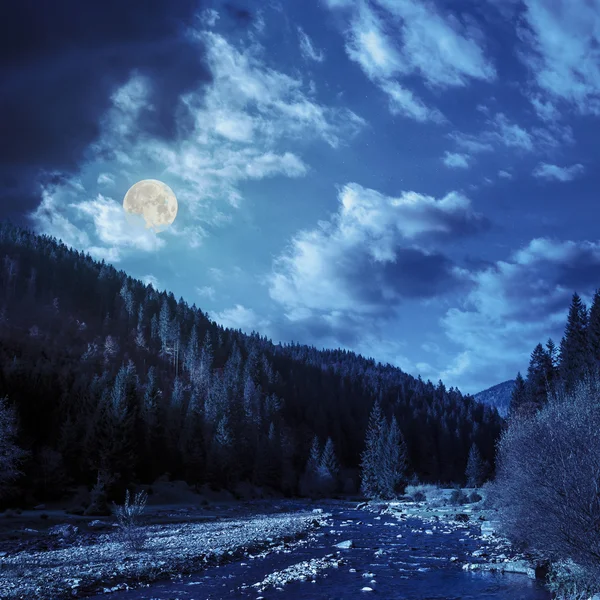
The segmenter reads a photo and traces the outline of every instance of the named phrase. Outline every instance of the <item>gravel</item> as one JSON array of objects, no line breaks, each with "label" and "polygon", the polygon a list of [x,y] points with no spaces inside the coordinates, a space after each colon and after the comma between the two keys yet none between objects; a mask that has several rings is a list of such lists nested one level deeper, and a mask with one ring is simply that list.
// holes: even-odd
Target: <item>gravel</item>
[{"label": "gravel", "polygon": [[57,600],[94,594],[114,586],[133,585],[164,579],[176,574],[195,572],[206,566],[244,557],[273,546],[283,541],[291,542],[315,527],[322,525],[329,514],[316,515],[311,512],[269,514],[204,523],[184,523],[146,526],[147,540],[141,551],[129,550],[119,540],[118,531],[97,535],[92,544],[78,545],[75,538],[73,544],[63,548],[33,551],[25,550],[0,558],[0,598],[8,600],[16,599]]}]

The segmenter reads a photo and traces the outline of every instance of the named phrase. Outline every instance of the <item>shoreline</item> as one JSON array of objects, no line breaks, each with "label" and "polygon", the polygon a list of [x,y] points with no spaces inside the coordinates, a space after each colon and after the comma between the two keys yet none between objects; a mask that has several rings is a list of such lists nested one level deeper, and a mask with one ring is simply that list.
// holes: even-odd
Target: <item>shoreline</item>
[{"label": "shoreline", "polygon": [[109,532],[75,533],[58,548],[19,549],[0,558],[0,577],[3,589],[1,598],[8,600],[26,599],[57,600],[88,597],[109,590],[126,589],[200,571],[209,566],[246,558],[254,558],[264,552],[292,546],[320,527],[329,515],[323,511],[277,512],[249,514],[250,506],[235,506],[232,512],[239,513],[242,508],[246,515],[220,516],[210,520],[189,521],[189,512],[181,513],[179,522],[144,525],[148,537],[143,551],[127,550],[118,538],[118,534],[112,526],[108,526]]}]

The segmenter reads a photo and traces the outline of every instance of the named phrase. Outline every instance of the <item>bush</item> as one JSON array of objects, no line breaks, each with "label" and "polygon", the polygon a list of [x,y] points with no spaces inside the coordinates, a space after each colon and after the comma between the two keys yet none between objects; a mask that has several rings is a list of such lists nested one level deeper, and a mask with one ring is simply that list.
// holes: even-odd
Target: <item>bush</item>
[{"label": "bush", "polygon": [[454,489],[451,494],[449,500],[450,504],[455,506],[460,505],[466,504],[468,502],[468,498],[464,491],[460,489]]},{"label": "bush", "polygon": [[147,498],[147,493],[143,491],[136,493],[131,503],[129,491],[127,489],[124,505],[117,505],[113,502],[113,511],[117,519],[120,531],[120,536],[123,543],[131,550],[141,550],[143,547],[147,538],[147,533],[145,529],[140,526],[139,519],[145,509]]},{"label": "bush", "polygon": [[472,491],[469,495],[467,500],[471,503],[476,503],[481,501],[482,500],[482,496],[478,493],[476,491]]},{"label": "bush", "polygon": [[413,501],[418,502],[423,502],[427,500],[426,496],[424,492],[420,490],[417,490],[412,496]]},{"label": "bush", "polygon": [[[554,562],[571,559],[584,570],[586,577],[600,579],[600,538],[597,527],[600,517],[600,413],[600,379],[596,376],[579,384],[573,392],[553,394],[547,405],[536,414],[511,419],[498,444],[496,488],[502,528],[510,539],[542,554]],[[563,580],[569,574],[563,569],[561,576]]]},{"label": "bush", "polygon": [[577,565],[570,560],[559,561],[553,565],[547,579],[547,585],[556,600],[588,600],[600,587],[600,582],[597,578],[592,576],[589,571]]}]

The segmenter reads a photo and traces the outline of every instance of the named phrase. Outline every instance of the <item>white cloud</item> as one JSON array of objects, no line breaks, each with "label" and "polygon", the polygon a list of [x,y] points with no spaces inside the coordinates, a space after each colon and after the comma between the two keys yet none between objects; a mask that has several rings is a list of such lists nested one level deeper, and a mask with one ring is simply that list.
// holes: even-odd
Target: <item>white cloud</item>
[{"label": "white cloud", "polygon": [[210,286],[204,286],[200,287],[196,286],[195,289],[196,293],[200,296],[204,298],[209,298],[207,299],[213,300],[215,299],[215,295],[216,293],[214,287]]},{"label": "white cloud", "polygon": [[115,181],[114,176],[108,173],[100,173],[97,179],[97,183],[100,185],[114,185]]},{"label": "white cloud", "polygon": [[[190,247],[197,248],[211,229],[230,222],[243,200],[240,186],[243,182],[271,177],[301,178],[310,170],[301,157],[290,148],[298,142],[323,142],[332,148],[338,148],[365,126],[366,122],[350,110],[318,104],[304,81],[271,68],[265,63],[263,50],[257,40],[240,50],[216,33],[198,31],[194,35],[206,46],[208,66],[213,80],[179,98],[180,134],[174,142],[139,134],[141,109],[152,107],[152,83],[145,77],[136,74],[112,95],[112,106],[103,119],[100,139],[90,147],[90,155],[100,157],[97,165],[93,159],[81,169],[81,177],[86,180],[95,178],[98,186],[116,185],[109,171],[133,182],[153,173],[160,173],[162,178],[176,193],[181,208],[185,207],[186,226],[176,221],[167,234],[185,238]],[[72,193],[77,178],[72,178],[54,192],[52,215],[46,210],[38,210],[38,220],[45,231],[58,231],[85,247],[94,247],[97,254],[116,248],[134,251],[150,251],[163,244],[162,240],[156,241],[148,231],[131,231],[120,206],[102,196],[79,202],[85,191],[79,184],[79,194]],[[97,239],[83,239],[87,224],[92,223]],[[204,18],[214,21],[216,15],[205,13]]]},{"label": "white cloud", "polygon": [[301,27],[298,27],[298,34],[300,42],[300,48],[302,56],[307,60],[311,60],[317,62],[322,62],[325,57],[323,51],[317,49],[308,35],[304,31]]},{"label": "white cloud", "polygon": [[270,321],[259,316],[255,311],[240,304],[236,304],[235,307],[211,314],[212,319],[226,328],[235,329],[240,329],[246,333],[250,333],[253,331],[260,331],[262,335],[270,324]]},{"label": "white cloud", "polygon": [[532,173],[535,177],[552,181],[568,182],[574,179],[583,173],[585,170],[583,165],[578,163],[568,167],[561,167],[556,165],[545,163],[540,163]]},{"label": "white cloud", "polygon": [[146,285],[151,285],[154,289],[158,291],[159,289],[159,285],[160,285],[158,280],[155,276],[151,274],[147,274],[147,275],[141,277],[142,282]]},{"label": "white cloud", "polygon": [[[396,113],[421,121],[430,120],[441,122],[439,110],[429,107],[411,91],[399,82],[402,78],[420,76],[428,86],[438,88],[465,86],[472,80],[493,81],[496,76],[494,67],[486,57],[480,42],[482,37],[474,25],[465,26],[452,16],[443,16],[432,3],[425,3],[414,0],[376,0],[371,4],[362,1],[354,3],[349,25],[346,32],[346,50],[349,57],[359,65],[368,77],[390,97],[390,110],[397,109]],[[341,6],[347,9],[348,3],[329,2],[330,7]]]},{"label": "white cloud", "polygon": [[531,134],[517,124],[512,122],[502,113],[498,113],[493,120],[492,124],[495,130],[493,134],[499,142],[508,147],[515,148],[519,148],[531,152],[534,148],[533,138]]},{"label": "white cloud", "polygon": [[505,170],[499,170],[498,173],[498,177],[509,180],[513,179],[513,175],[509,172]]},{"label": "white cloud", "polygon": [[465,169],[469,167],[469,156],[464,154],[449,152],[447,150],[442,160],[447,167],[452,168],[460,168]]},{"label": "white cloud", "polygon": [[431,121],[437,123],[442,123],[446,120],[442,113],[435,108],[428,107],[408,89],[403,87],[395,81],[387,81],[382,83],[380,87],[388,95],[389,101],[389,110],[394,115],[400,115],[408,117],[420,122]]},{"label": "white cloud", "polygon": [[291,241],[289,249],[276,259],[272,273],[268,279],[270,296],[286,308],[291,319],[301,311],[303,319],[314,311],[330,314],[347,312],[355,315],[376,313],[391,306],[403,296],[428,296],[429,286],[448,285],[453,276],[452,267],[437,255],[427,250],[428,240],[475,232],[482,227],[480,216],[474,213],[467,198],[454,192],[440,199],[412,192],[406,192],[396,199],[351,182],[339,191],[339,210],[330,220],[321,222],[315,229],[299,232]]},{"label": "white cloud", "polygon": [[521,58],[529,68],[540,90],[553,100],[567,102],[576,108],[582,114],[600,115],[600,0],[556,0],[552,2],[545,0],[524,0],[525,10],[523,19],[526,26],[519,29],[520,36],[526,47],[521,53]]},{"label": "white cloud", "polygon": [[95,227],[95,232],[100,241],[107,245],[109,252],[111,247],[116,249],[126,247],[146,252],[153,252],[165,246],[165,241],[150,230],[145,228],[140,222],[125,213],[120,203],[98,194],[97,199],[71,204],[70,206],[81,213],[90,217]]}]

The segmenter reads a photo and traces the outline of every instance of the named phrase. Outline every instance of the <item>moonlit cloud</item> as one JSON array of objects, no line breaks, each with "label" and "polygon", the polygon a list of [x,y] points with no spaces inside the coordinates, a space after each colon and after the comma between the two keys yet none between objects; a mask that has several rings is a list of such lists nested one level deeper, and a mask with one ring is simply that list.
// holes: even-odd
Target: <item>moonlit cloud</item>
[{"label": "moonlit cloud", "polygon": [[330,221],[322,222],[314,229],[299,232],[292,239],[289,250],[278,257],[268,281],[270,297],[286,308],[290,320],[296,315],[309,316],[315,311],[321,318],[325,314],[343,319],[344,314],[365,315],[393,311],[402,298],[425,298],[442,293],[460,284],[461,273],[448,258],[438,252],[432,242],[484,231],[486,225],[485,220],[473,211],[467,198],[453,192],[440,199],[408,191],[395,199],[355,184],[348,184],[339,192],[339,210]]},{"label": "moonlit cloud", "polygon": [[[582,114],[600,115],[600,3],[596,0],[585,1],[569,0],[557,0],[551,3],[544,0],[524,0],[524,22],[526,26],[518,30],[524,45],[521,55],[522,60],[530,69],[532,76],[542,92],[548,95],[551,100],[561,101],[569,104]],[[548,115],[552,109],[546,104],[536,104],[536,109],[542,108],[541,115]]]},{"label": "moonlit cloud", "polygon": [[[358,64],[369,78],[389,96],[391,112],[421,121],[444,122],[440,111],[434,107],[430,107],[402,82],[404,78],[418,76],[429,86],[433,88],[464,87],[474,80],[493,81],[496,76],[495,68],[486,57],[480,42],[482,36],[474,26],[466,27],[453,18],[443,16],[433,5],[411,0],[378,0],[372,5],[362,2],[355,3],[346,34],[346,50],[350,58]],[[330,7],[349,7],[346,3],[330,3]]]},{"label": "moonlit cloud", "polygon": [[322,62],[325,57],[324,53],[316,48],[310,38],[301,27],[298,27],[298,34],[300,42],[300,48],[302,55],[305,59],[317,62]]},{"label": "moonlit cloud", "polygon": [[567,182],[572,180],[582,174],[586,170],[582,164],[577,164],[567,167],[561,167],[556,165],[545,163],[540,163],[533,172],[533,175],[538,178],[553,181]]},{"label": "moonlit cloud", "polygon": [[226,328],[235,329],[240,329],[244,332],[249,334],[253,331],[260,331],[262,334],[269,327],[270,321],[260,317],[255,311],[240,304],[236,304],[234,308],[226,309],[222,311],[213,313],[211,317],[214,321]]},{"label": "moonlit cloud", "polygon": [[442,159],[445,165],[450,168],[456,168],[465,169],[469,167],[469,159],[468,155],[457,153],[453,153],[447,151]]}]

